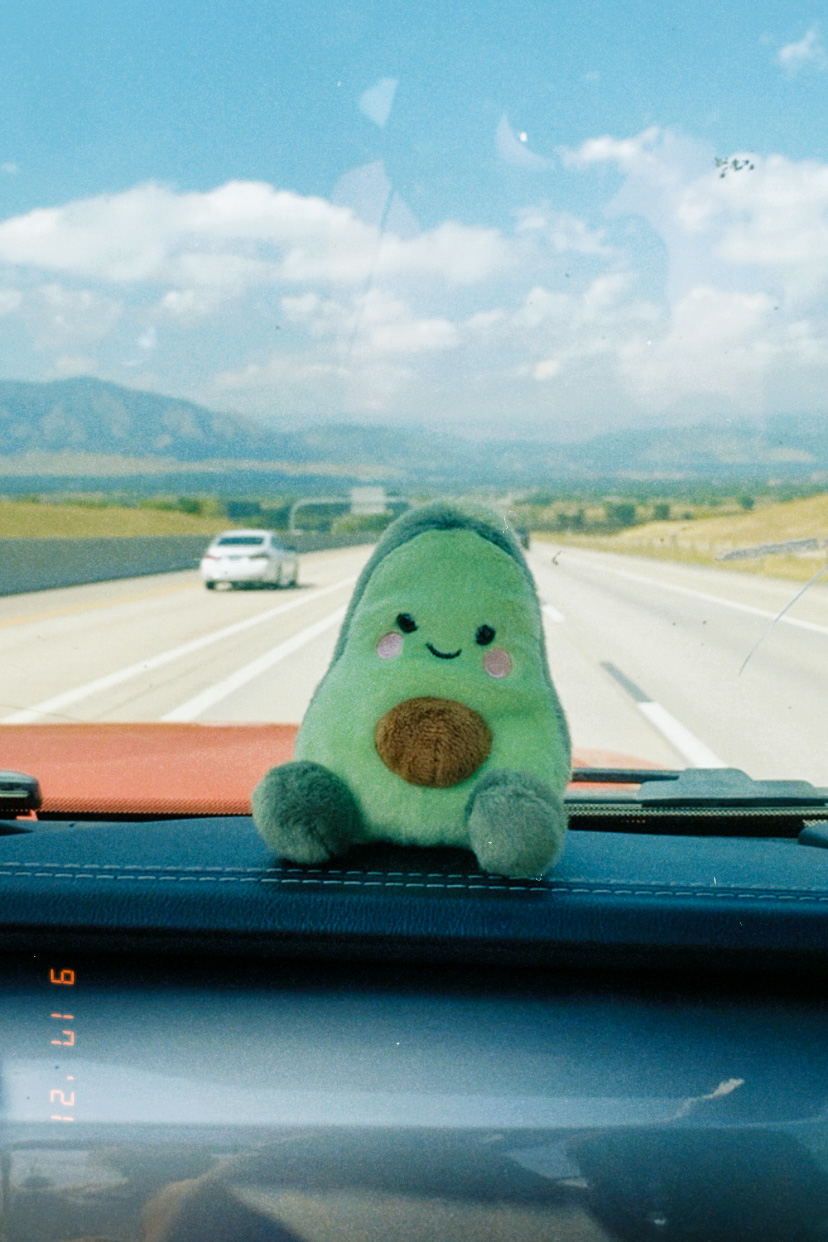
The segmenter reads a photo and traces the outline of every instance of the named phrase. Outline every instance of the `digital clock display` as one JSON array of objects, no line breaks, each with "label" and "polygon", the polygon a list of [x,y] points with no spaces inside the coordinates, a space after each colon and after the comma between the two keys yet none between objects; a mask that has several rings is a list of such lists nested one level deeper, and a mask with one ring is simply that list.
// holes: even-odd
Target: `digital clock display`
[{"label": "digital clock display", "polygon": [[[85,980],[81,967],[48,966],[48,1010],[34,1054],[4,1058],[6,1119],[37,1126],[37,1122],[221,1127],[319,1125],[394,1126],[405,1116],[407,1125],[453,1127],[497,1124],[521,1127],[587,1124],[597,1116],[637,1123],[670,1119],[682,1102],[668,1095],[619,1101],[571,1099],[516,1082],[507,1069],[514,1038],[489,1020],[489,1034],[500,1041],[502,1065],[496,1080],[480,1078],[482,1048],[458,1002],[443,1017],[454,1029],[454,1046],[447,1061],[445,1043],[424,1022],[422,1006],[401,1005],[400,997],[351,992],[332,996],[311,988],[195,989],[185,981],[150,992],[145,987]],[[465,1038],[457,1039],[458,1021],[465,1029]]]},{"label": "digital clock display", "polygon": [[[75,1073],[65,1072],[62,1085],[50,1087],[49,1094],[49,1105],[56,1110],[49,1114],[49,1121],[63,1123],[75,1121],[76,1096]],[[56,1038],[54,1034],[50,1040],[50,1045],[63,1049],[76,1049],[75,1015],[71,1013],[52,1011],[49,1018],[53,1023],[64,1024]],[[61,988],[74,988],[76,981],[75,969],[49,967],[49,982],[52,987]],[[60,1075],[64,1066],[58,1063],[55,1067],[56,1076]],[[67,1071],[74,1066],[72,1059],[64,1062]]]},{"label": "digital clock display", "polygon": [[[706,1194],[704,1178],[716,1169],[718,1205],[750,1199],[745,1173],[807,1214],[817,1182],[828,1181],[820,1153],[828,1150],[825,1003],[755,996],[730,1009],[707,997],[673,999],[639,990],[572,987],[549,976],[459,970],[276,962],[256,966],[185,961],[169,965],[140,958],[36,960],[0,960],[0,1237],[3,1242],[64,1242],[68,1238],[217,1242],[221,1239],[372,1237],[388,1242],[393,1219],[406,1239],[445,1237],[604,1237],[589,1214],[590,1195],[607,1219],[600,1197],[620,1169],[650,1221],[665,1205],[645,1198],[655,1160],[662,1187],[674,1184],[691,1207]],[[799,1055],[790,1061],[790,1029],[796,1029]]]}]

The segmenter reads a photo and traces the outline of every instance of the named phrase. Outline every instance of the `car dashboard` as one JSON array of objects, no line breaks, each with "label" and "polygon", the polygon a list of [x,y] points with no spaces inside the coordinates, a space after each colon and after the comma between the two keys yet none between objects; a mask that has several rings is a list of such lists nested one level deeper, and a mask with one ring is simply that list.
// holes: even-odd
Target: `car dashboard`
[{"label": "car dashboard", "polygon": [[0,1049],[0,1235],[9,1240],[91,1238],[154,1240],[405,1238],[727,1239],[823,1237],[828,1213],[828,1054],[825,1044],[828,874],[824,792],[798,782],[754,783],[738,772],[678,773],[592,766],[569,789],[572,829],[559,867],[535,881],[482,874],[465,852],[369,846],[325,867],[297,867],[272,858],[246,814],[177,815],[134,799],[133,814],[69,813],[55,792],[35,819],[7,818],[0,840]]}]

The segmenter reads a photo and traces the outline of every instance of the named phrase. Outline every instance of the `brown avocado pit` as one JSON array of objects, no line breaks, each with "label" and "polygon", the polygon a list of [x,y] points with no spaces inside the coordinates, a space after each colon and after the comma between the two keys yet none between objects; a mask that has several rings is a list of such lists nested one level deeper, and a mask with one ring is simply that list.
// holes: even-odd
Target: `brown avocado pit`
[{"label": "brown avocado pit", "polygon": [[492,742],[491,729],[480,715],[460,702],[434,697],[420,697],[403,701],[383,715],[377,723],[374,736],[376,749],[386,767],[410,784],[435,788],[447,788],[458,784],[476,772],[490,754]]}]

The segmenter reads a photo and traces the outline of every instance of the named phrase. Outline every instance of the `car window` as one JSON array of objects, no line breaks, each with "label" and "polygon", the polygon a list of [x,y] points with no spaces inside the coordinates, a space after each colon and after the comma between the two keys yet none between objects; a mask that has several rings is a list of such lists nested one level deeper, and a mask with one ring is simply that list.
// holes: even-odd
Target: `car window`
[{"label": "car window", "polygon": [[[0,1242],[132,1239],[584,1238],[812,1239],[828,1233],[825,982],[828,836],[828,785],[828,15],[802,0],[473,0],[1,0],[0,19],[0,717],[0,1029]],[[380,563],[352,662],[283,799],[251,823],[251,790],[284,760],[332,659],[354,589],[388,526],[423,503],[450,497],[494,513],[487,556]],[[619,779],[570,784],[543,658],[567,718],[575,762]],[[17,766],[42,780],[46,806],[17,820]],[[542,838],[554,822],[556,849],[568,815],[571,830],[555,871]],[[414,652],[412,678],[382,681],[403,650]],[[544,699],[515,692],[530,665]],[[527,618],[524,558],[539,599]],[[558,787],[531,775],[555,757]],[[539,852],[510,852],[537,829]]]},{"label": "car window", "polygon": [[[772,0],[750,5],[579,4],[392,5],[366,0],[305,6],[187,0],[65,5],[7,0],[2,9],[0,177],[0,538],[12,541],[0,561],[0,622],[16,614],[15,593],[70,589],[91,640],[88,660],[76,661],[69,620],[62,640],[32,623],[11,630],[3,719],[159,721],[213,696],[197,719],[300,721],[334,648],[339,612],[381,531],[409,506],[449,494],[489,504],[516,530],[538,584],[549,660],[580,754],[638,758],[662,766],[738,766],[756,777],[827,779],[828,725],[822,703],[828,636],[828,455],[823,404],[828,374],[828,152],[823,121],[828,54],[818,12]],[[118,695],[89,688],[149,659],[223,632],[222,657],[160,687],[149,673]],[[298,547],[299,571],[205,582],[197,566],[217,534],[219,550]],[[229,627],[250,619],[258,655],[290,651],[266,673],[272,692],[226,680],[247,666]],[[143,597],[141,622],[123,626],[119,608],[130,594]],[[295,607],[270,618],[276,590],[296,589]],[[71,607],[62,596],[31,605],[25,615]],[[39,707],[72,695],[68,717]],[[147,595],[151,576],[182,591]]]}]

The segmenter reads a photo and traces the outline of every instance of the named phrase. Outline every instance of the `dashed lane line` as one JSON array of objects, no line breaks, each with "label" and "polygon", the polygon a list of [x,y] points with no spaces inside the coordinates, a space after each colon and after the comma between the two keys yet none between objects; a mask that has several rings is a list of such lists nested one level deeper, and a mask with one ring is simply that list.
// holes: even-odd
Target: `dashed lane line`
[{"label": "dashed lane line", "polygon": [[730,766],[724,762],[659,703],[653,700],[634,682],[611,662],[602,661],[601,666],[628,694],[642,713],[692,767],[705,768],[721,768]]},{"label": "dashed lane line", "polygon": [[773,620],[778,618],[780,623],[822,634],[828,636],[828,626],[788,616],[779,616],[779,613],[735,601],[691,588],[681,586],[628,571],[610,567],[602,563],[598,567],[584,558],[571,557],[567,560],[586,566],[599,569],[602,574],[606,573],[675,593],[698,599],[762,618]]},{"label": "dashed lane line", "polygon": [[301,592],[298,597],[275,607],[125,667],[42,701],[30,707],[16,711],[3,718],[0,723],[7,724],[29,723],[62,713],[65,709],[96,694],[110,689],[249,629],[329,595],[353,583],[355,579],[352,575],[327,587]]},{"label": "dashed lane line", "polygon": [[218,683],[208,687],[179,706],[161,717],[163,722],[187,722],[195,720],[210,708],[250,682],[342,621],[345,614],[344,606],[279,644],[263,655],[245,665]]}]

